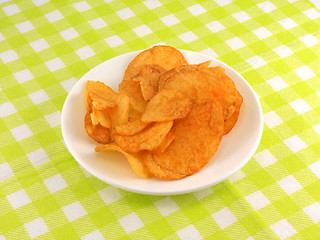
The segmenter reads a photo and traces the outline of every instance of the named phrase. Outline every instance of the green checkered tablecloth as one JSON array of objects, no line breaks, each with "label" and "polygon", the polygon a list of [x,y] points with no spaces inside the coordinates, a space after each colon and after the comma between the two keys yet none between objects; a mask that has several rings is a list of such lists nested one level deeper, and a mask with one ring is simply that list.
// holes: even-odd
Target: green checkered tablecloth
[{"label": "green checkered tablecloth", "polygon": [[[159,239],[320,239],[320,77],[320,12],[307,0],[184,0],[179,1],[159,0],[134,1],[124,0],[60,1],[56,0],[21,0],[3,2],[0,6],[0,220],[0,239]],[[100,63],[124,53],[147,48],[159,43],[203,53],[221,60],[240,72],[258,94],[264,112],[264,133],[258,149],[248,164],[228,179],[210,188],[198,192],[174,196],[152,196],[133,193],[118,189],[99,180],[81,168],[67,150],[63,142],[60,125],[60,117],[63,104],[69,91],[81,76]]]}]

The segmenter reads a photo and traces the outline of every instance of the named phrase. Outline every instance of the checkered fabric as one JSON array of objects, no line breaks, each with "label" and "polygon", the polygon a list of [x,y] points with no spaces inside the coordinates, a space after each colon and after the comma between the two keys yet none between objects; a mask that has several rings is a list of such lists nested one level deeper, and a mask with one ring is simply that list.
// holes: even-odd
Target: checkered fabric
[{"label": "checkered fabric", "polygon": [[[189,0],[185,1],[155,0],[138,1],[120,0],[61,1],[55,0],[21,0],[17,1],[6,1],[0,5],[0,206],[0,239],[166,239],[320,239],[320,43],[320,13],[308,0]],[[61,109],[69,91],[81,76],[100,63],[118,55],[140,49],[148,48],[159,43],[203,53],[221,60],[240,72],[258,94],[264,112],[264,132],[258,149],[246,166],[225,181],[210,188],[198,192],[174,196],[151,196],[137,194],[118,189],[99,180],[81,168],[64,146],[60,126]]]}]

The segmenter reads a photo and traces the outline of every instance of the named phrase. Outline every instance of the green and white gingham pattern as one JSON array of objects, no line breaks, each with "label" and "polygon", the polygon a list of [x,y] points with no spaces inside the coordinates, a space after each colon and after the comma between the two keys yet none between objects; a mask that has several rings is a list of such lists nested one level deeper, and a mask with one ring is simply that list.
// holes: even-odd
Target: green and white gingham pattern
[{"label": "green and white gingham pattern", "polygon": [[[0,5],[0,213],[0,239],[214,239],[320,239],[320,44],[320,13],[308,0],[216,0],[216,2],[203,0],[174,1],[166,0],[126,1],[115,0],[65,1],[51,0],[6,1]],[[100,63],[118,55],[135,50],[148,48],[159,43],[207,54],[226,63],[241,73],[259,95],[264,115],[264,131],[261,143],[249,163],[224,182],[199,192],[175,196],[151,196],[132,193],[111,186],[99,180],[82,169],[69,153],[63,143],[60,126],[61,109],[68,93],[73,85],[82,75]]]}]

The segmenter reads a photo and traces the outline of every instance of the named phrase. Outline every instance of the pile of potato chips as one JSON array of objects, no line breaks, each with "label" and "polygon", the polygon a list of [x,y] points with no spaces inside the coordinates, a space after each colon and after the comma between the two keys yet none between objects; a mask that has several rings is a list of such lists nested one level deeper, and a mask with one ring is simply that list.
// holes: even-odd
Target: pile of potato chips
[{"label": "pile of potato chips", "polygon": [[85,97],[87,112],[85,119],[85,127],[88,135],[98,143],[105,144],[96,147],[95,151],[118,151],[124,154],[135,172],[140,176],[147,178],[154,176],[164,179],[180,179],[200,171],[214,155],[217,150],[223,135],[229,133],[237,122],[241,105],[243,100],[234,83],[226,74],[222,67],[210,67],[210,61],[194,65],[189,65],[181,52],[170,46],[155,46],[138,54],[127,67],[122,81],[119,86],[119,93],[114,92],[111,88],[101,82],[87,81],[85,92]]}]

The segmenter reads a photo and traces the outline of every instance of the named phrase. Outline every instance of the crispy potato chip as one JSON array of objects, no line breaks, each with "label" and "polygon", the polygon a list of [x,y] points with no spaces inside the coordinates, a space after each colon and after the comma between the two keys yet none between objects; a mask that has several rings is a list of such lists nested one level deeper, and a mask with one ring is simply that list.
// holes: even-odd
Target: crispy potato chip
[{"label": "crispy potato chip", "polygon": [[239,115],[240,112],[239,109],[236,109],[232,115],[224,122],[224,135],[228,134],[233,128],[237,122]]},{"label": "crispy potato chip", "polygon": [[143,65],[135,69],[136,70],[134,75],[130,76],[132,80],[140,82],[140,85],[143,98],[147,101],[149,100],[157,93],[158,89],[158,82],[161,74],[165,72],[165,70],[161,67],[157,65],[152,65],[146,64],[148,65]]},{"label": "crispy potato chip", "polygon": [[124,79],[120,84],[119,87],[119,93],[125,95],[129,97],[130,102],[130,106],[136,111],[140,113],[144,112],[145,109],[147,104],[147,101],[143,98],[141,90],[140,83],[131,79],[127,80]]},{"label": "crispy potato chip", "polygon": [[137,119],[133,121],[128,122],[127,124],[118,126],[115,128],[115,132],[120,135],[123,135],[128,136],[133,135],[143,130],[149,123],[142,122],[140,118]]},{"label": "crispy potato chip", "polygon": [[220,143],[223,133],[223,128],[224,122],[221,107],[219,103],[212,100],[206,102],[200,101],[196,101],[193,105],[191,110],[185,118],[176,120],[170,132],[175,136],[175,138],[163,153],[153,153],[149,151],[142,152],[143,158],[146,166],[152,174],[163,179],[179,179],[193,174],[197,172],[207,164],[216,152]]},{"label": "crispy potato chip", "polygon": [[[221,104],[225,120],[229,118],[242,100],[241,96],[236,89],[232,79],[225,75],[221,75],[222,70],[220,66],[213,69],[208,68],[204,68],[194,65],[189,65],[187,66],[180,66],[173,69],[165,73],[160,77],[159,82],[159,91],[166,89],[176,89],[182,92],[186,95],[192,99],[217,99],[220,104]],[[213,73],[214,70],[217,73]]]},{"label": "crispy potato chip", "polygon": [[117,99],[112,100],[105,98],[107,97],[102,97],[98,95],[93,92],[89,92],[89,96],[92,101],[92,107],[99,110],[105,110],[107,108],[114,107],[116,104]]},{"label": "crispy potato chip", "polygon": [[151,99],[148,103],[145,111],[142,115],[141,121],[146,122],[157,122],[168,121],[176,119],[183,118],[187,115],[190,110],[192,106],[191,99],[181,92],[177,90],[173,89],[165,89],[160,92]]},{"label": "crispy potato chip", "polygon": [[164,152],[166,149],[171,143],[174,140],[175,136],[170,132],[169,132],[161,143],[156,149],[152,150],[152,153],[159,153],[157,154]]},{"label": "crispy potato chip", "polygon": [[106,144],[111,142],[111,139],[109,129],[103,127],[99,124],[94,126],[91,119],[90,113],[87,113],[85,116],[84,123],[86,131],[89,137],[93,139],[95,141],[99,143]]},{"label": "crispy potato chip", "polygon": [[111,121],[107,111],[105,110],[98,110],[94,108],[93,107],[93,112],[90,114],[92,122],[93,125],[95,126],[99,124],[103,127],[106,128],[110,129],[111,127]]},{"label": "crispy potato chip", "polygon": [[117,151],[121,153],[126,157],[132,168],[137,175],[142,177],[144,178],[148,178],[152,177],[152,175],[146,167],[144,163],[140,154],[130,154],[124,151],[119,147],[115,145],[107,144],[109,145],[100,145],[95,148],[96,153],[97,152],[106,151]]},{"label": "crispy potato chip", "polygon": [[166,136],[170,130],[174,122],[170,121],[166,121],[168,122],[153,123],[151,124],[146,128],[134,135],[128,136],[121,135],[117,134],[115,134],[115,143],[125,151],[129,153],[134,153],[138,152],[142,150],[152,150],[158,147]]},{"label": "crispy potato chip", "polygon": [[209,67],[212,61],[210,59],[209,61],[203,62],[199,64],[196,64],[200,67],[204,67],[205,68]]}]

